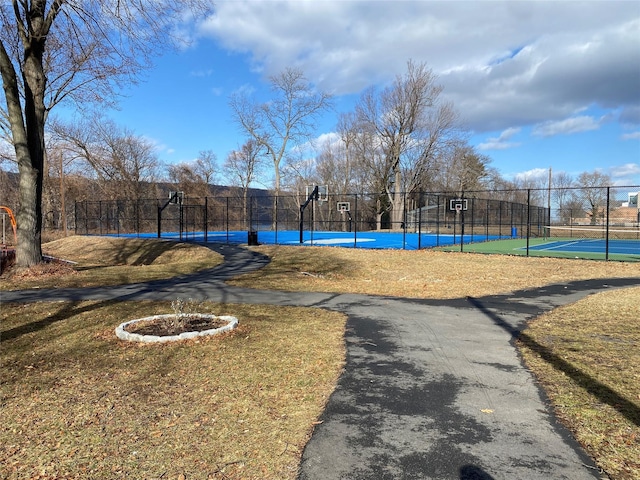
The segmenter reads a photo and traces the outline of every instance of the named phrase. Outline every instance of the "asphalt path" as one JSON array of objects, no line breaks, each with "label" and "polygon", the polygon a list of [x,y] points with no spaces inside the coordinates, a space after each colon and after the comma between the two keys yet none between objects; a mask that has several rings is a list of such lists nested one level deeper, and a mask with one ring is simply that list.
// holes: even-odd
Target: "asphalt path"
[{"label": "asphalt path", "polygon": [[[345,368],[318,424],[304,451],[298,480],[339,480],[432,479],[444,480],[535,479],[573,479],[604,478],[588,455],[556,420],[545,396],[520,359],[513,343],[527,320],[559,306],[572,303],[598,291],[640,284],[640,278],[578,281],[504,295],[448,300],[429,300],[349,294],[264,291],[229,286],[224,282],[236,275],[267,265],[268,258],[239,246],[207,244],[226,258],[223,264],[213,269],[187,276],[141,284],[91,289],[36,290],[0,293],[0,302],[24,302],[74,300],[166,300],[184,297],[218,302],[310,306],[343,312],[348,316],[346,336],[347,355]],[[576,381],[587,385],[588,375],[577,370],[538,346],[547,359]],[[638,409],[613,393],[612,407]],[[596,395],[606,387],[601,385],[593,391]]]}]

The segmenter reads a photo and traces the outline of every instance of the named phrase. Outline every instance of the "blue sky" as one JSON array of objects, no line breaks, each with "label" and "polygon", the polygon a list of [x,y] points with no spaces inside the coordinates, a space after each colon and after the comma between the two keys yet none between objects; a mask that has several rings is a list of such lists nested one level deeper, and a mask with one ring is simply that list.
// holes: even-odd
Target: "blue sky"
[{"label": "blue sky", "polygon": [[469,141],[506,179],[546,177],[550,168],[577,176],[580,172],[598,170],[610,175],[616,185],[640,185],[640,1],[322,1],[271,1],[217,0],[215,14],[197,25],[192,46],[157,57],[155,67],[145,74],[142,82],[125,90],[119,109],[108,116],[155,142],[161,161],[168,163],[191,161],[203,150],[214,150],[221,165],[228,153],[246,140],[234,123],[228,104],[229,95],[241,88],[251,88],[259,96],[268,95],[267,78],[291,66],[300,68],[316,87],[335,94],[335,111],[328,113],[319,125],[317,136],[333,132],[339,112],[351,110],[361,91],[372,85],[383,87],[406,70],[407,61],[426,62],[444,87],[443,96],[454,104],[469,133]]}]

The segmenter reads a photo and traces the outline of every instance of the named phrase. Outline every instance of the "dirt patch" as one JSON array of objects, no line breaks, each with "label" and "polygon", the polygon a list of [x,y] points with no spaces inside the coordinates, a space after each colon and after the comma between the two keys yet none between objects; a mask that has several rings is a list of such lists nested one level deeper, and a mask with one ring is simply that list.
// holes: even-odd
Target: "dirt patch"
[{"label": "dirt patch", "polygon": [[16,267],[13,261],[6,270],[4,268],[2,276],[12,281],[26,281],[35,279],[52,278],[58,278],[73,275],[77,273],[73,266],[66,262],[53,258],[45,258],[42,263],[26,268],[22,268]]},{"label": "dirt patch", "polygon": [[127,332],[140,335],[163,336],[169,336],[178,335],[188,332],[200,332],[220,328],[226,326],[229,322],[217,317],[207,315],[187,314],[185,315],[170,315],[160,316],[154,319],[145,320],[128,325],[125,329]]}]

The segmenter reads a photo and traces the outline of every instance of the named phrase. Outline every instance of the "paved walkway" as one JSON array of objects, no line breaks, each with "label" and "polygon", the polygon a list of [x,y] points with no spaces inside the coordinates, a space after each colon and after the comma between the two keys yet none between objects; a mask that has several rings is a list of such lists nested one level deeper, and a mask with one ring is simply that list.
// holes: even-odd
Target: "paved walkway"
[{"label": "paved walkway", "polygon": [[[21,302],[117,298],[126,300],[191,298],[231,303],[255,303],[320,307],[347,313],[347,365],[302,458],[299,480],[446,479],[462,480],[517,479],[572,479],[601,478],[593,463],[562,426],[557,423],[541,390],[522,364],[512,341],[527,319],[605,289],[640,284],[640,278],[572,282],[514,294],[451,300],[423,300],[350,294],[302,293],[253,290],[228,286],[224,282],[232,276],[264,266],[268,259],[241,247],[229,245],[207,245],[225,256],[224,264],[205,272],[170,280],[107,288],[2,292],[0,300]],[[567,368],[567,373],[580,381],[586,374]],[[556,359],[559,369],[563,367],[562,359]]]}]

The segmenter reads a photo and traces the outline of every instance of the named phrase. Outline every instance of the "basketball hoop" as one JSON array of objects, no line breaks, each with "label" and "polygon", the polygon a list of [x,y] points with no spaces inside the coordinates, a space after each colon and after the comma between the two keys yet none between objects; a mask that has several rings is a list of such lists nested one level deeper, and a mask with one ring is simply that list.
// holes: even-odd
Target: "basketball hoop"
[{"label": "basketball hoop", "polygon": [[341,213],[349,212],[350,210],[350,202],[337,202],[337,211]]},{"label": "basketball hoop", "polygon": [[468,208],[468,200],[466,199],[459,198],[455,199],[451,199],[450,202],[449,207],[451,211],[455,211],[458,213],[464,210],[465,212]]},{"label": "basketball hoop", "polygon": [[183,203],[184,199],[184,192],[182,191],[170,191],[169,194],[169,203],[181,205]]},{"label": "basketball hoop", "polygon": [[317,187],[317,196],[313,200],[320,202],[328,202],[328,185],[306,185],[306,196],[308,199]]}]

